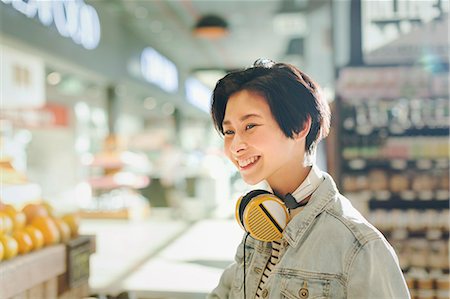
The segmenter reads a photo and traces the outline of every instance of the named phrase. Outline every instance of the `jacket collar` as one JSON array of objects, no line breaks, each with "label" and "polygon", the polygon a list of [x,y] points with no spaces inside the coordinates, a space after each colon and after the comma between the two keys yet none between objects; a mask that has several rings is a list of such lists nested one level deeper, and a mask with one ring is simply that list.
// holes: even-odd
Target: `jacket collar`
[{"label": "jacket collar", "polygon": [[286,227],[282,237],[288,242],[291,247],[296,247],[303,237],[305,233],[312,225],[315,219],[325,208],[330,201],[337,195],[338,191],[335,182],[328,173],[322,172],[324,180],[314,192],[311,197],[308,203],[301,212],[292,218]]}]

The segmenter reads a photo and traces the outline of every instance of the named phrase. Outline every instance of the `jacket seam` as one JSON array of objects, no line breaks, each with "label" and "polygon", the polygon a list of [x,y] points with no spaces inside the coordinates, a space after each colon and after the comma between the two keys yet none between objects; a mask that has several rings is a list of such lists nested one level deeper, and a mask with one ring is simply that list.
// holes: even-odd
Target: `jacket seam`
[{"label": "jacket seam", "polygon": [[325,212],[330,215],[334,217],[337,220],[346,226],[353,236],[361,245],[362,246],[368,242],[372,240],[381,239],[381,237],[373,231],[370,231],[369,234],[362,234],[356,231],[356,227],[349,225],[349,222],[344,219],[339,215],[335,214],[331,209],[326,209]]},{"label": "jacket seam", "polygon": [[346,298],[348,294],[348,283],[350,272],[351,267],[357,256],[363,247],[364,246],[361,246],[359,242],[355,242],[352,248],[352,253],[347,264],[343,274],[345,281],[345,283],[344,292]]},{"label": "jacket seam", "polygon": [[344,274],[346,281],[344,292],[346,297],[347,297],[348,285],[348,279],[351,273],[353,264],[359,254],[365,247],[368,243],[377,241],[379,239],[374,238],[369,240],[368,240],[359,246],[356,244],[354,245],[354,249],[356,246],[356,249],[353,254],[353,256],[351,256],[349,260],[348,267],[346,267]]}]

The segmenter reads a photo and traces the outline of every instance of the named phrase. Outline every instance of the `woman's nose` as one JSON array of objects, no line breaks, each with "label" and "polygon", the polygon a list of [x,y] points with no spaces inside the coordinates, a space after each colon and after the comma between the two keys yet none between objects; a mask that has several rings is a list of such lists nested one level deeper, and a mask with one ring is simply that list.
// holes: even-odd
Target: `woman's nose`
[{"label": "woman's nose", "polygon": [[243,138],[240,135],[236,134],[235,135],[231,144],[230,149],[232,152],[236,154],[247,148],[247,144]]}]

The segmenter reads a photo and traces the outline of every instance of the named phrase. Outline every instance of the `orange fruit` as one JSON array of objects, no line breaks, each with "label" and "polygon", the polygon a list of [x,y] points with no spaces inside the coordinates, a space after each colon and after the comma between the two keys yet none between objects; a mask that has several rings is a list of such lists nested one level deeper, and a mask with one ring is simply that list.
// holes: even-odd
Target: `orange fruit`
[{"label": "orange fruit", "polygon": [[52,207],[50,203],[44,201],[42,204],[42,206],[46,209],[47,213],[49,216],[53,216],[54,212],[54,208]]},{"label": "orange fruit", "polygon": [[44,245],[52,245],[58,243],[60,240],[60,234],[57,226],[51,217],[47,216],[38,216],[33,219],[31,225],[37,228],[42,232],[44,239]]},{"label": "orange fruit", "polygon": [[23,212],[19,211],[18,211],[11,205],[4,205],[2,209],[2,211],[9,215],[13,222],[13,224],[14,230],[23,228],[25,226],[26,220],[26,216]]},{"label": "orange fruit", "polygon": [[18,245],[18,253],[21,254],[25,254],[32,250],[33,246],[33,242],[29,234],[22,230],[15,230],[17,231],[13,232],[12,237],[17,241]]},{"label": "orange fruit", "polygon": [[54,221],[57,226],[58,229],[60,234],[60,241],[63,243],[65,243],[69,241],[71,237],[71,230],[68,224],[61,219],[57,218],[53,218]]},{"label": "orange fruit", "polygon": [[33,246],[32,250],[36,250],[42,248],[44,244],[44,237],[41,231],[35,227],[31,226],[32,225],[27,225],[24,229],[28,234],[30,237],[32,241]]},{"label": "orange fruit", "polygon": [[4,230],[4,222],[3,217],[0,217],[0,235],[3,234]]},{"label": "orange fruit", "polygon": [[67,223],[70,229],[71,233],[71,237],[73,238],[78,236],[78,232],[80,223],[80,218],[78,214],[74,213],[64,215],[61,219],[66,223]]},{"label": "orange fruit", "polygon": [[10,259],[16,256],[18,252],[18,244],[16,240],[12,237],[8,235],[1,235],[0,238],[0,242],[2,243],[4,251],[4,255],[3,257],[5,260]]},{"label": "orange fruit", "polygon": [[12,232],[14,224],[13,225],[13,221],[9,215],[2,211],[0,211],[0,218],[4,219],[3,220],[3,232],[4,234],[8,234],[11,232]]},{"label": "orange fruit", "polygon": [[4,243],[0,242],[0,261],[3,259],[4,255],[4,249],[3,244]]},{"label": "orange fruit", "polygon": [[32,203],[28,204],[22,209],[22,212],[24,212],[26,216],[27,224],[28,224],[32,223],[35,217],[44,216],[48,216],[48,213],[46,209],[43,205],[39,204]]}]

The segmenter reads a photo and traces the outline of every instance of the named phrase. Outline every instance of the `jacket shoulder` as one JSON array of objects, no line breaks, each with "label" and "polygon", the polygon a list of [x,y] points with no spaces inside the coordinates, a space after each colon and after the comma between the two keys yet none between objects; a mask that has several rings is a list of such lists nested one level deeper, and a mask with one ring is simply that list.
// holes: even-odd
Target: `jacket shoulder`
[{"label": "jacket shoulder", "polygon": [[334,222],[334,226],[342,231],[342,228],[346,232],[350,234],[362,245],[372,240],[379,239],[385,239],[381,232],[370,223],[367,220],[351,203],[347,198],[342,195],[338,194],[330,204],[326,207],[324,212],[329,215],[331,219],[328,221]]}]

